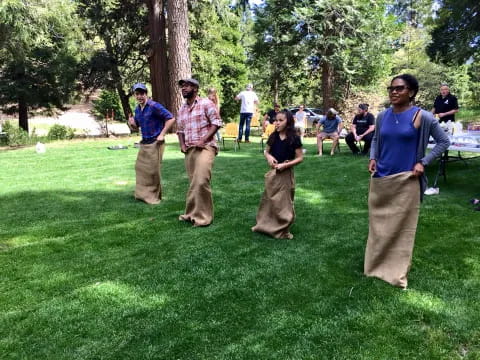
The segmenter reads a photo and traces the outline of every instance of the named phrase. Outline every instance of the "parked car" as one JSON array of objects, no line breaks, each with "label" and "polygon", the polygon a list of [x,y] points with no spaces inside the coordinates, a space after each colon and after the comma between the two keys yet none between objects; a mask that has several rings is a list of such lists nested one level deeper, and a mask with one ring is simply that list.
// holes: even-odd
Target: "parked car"
[{"label": "parked car", "polygon": [[[307,117],[306,130],[311,129],[314,127],[314,123],[318,122],[323,115],[323,111],[319,108],[315,108],[305,107],[304,110],[307,114]],[[300,109],[298,107],[288,109],[294,114]]]}]

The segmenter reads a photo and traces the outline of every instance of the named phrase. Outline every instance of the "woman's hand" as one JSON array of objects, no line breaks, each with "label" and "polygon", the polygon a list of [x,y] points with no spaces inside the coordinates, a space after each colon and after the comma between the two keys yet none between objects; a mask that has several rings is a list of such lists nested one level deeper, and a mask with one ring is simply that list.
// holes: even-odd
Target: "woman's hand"
[{"label": "woman's hand", "polygon": [[372,159],[369,161],[368,170],[372,175],[376,170],[376,160]]},{"label": "woman's hand", "polygon": [[412,171],[413,172],[413,176],[418,177],[422,176],[424,172],[424,165],[420,163],[416,163]]}]

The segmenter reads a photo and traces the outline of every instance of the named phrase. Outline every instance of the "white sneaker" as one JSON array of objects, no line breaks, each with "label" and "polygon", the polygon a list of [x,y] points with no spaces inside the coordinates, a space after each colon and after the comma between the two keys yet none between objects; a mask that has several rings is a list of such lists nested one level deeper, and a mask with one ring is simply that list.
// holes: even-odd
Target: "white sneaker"
[{"label": "white sneaker", "polygon": [[438,195],[439,193],[439,188],[437,187],[435,188],[431,187],[426,190],[425,190],[424,194],[427,195]]},{"label": "white sneaker", "polygon": [[308,151],[306,149],[302,149],[303,154],[304,154]]}]

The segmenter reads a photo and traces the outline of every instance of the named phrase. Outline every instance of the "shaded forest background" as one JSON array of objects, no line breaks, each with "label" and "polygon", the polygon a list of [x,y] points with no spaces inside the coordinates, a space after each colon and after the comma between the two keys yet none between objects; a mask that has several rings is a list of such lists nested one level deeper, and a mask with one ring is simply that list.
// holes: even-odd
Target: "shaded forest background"
[{"label": "shaded forest background", "polygon": [[418,76],[421,86],[417,104],[430,109],[441,83],[447,82],[463,107],[474,107],[480,105],[480,15],[480,6],[477,1],[430,0],[406,1],[339,0],[334,2],[313,0],[267,0],[259,2],[220,0],[33,0],[3,0],[0,5],[0,105],[4,112],[18,114],[20,128],[28,130],[28,114],[39,107],[60,108],[98,90],[116,110],[117,119],[125,120],[132,108],[130,88],[135,81],[149,83],[152,97],[176,112],[182,100],[176,84],[179,78],[194,76],[201,82],[203,95],[208,87],[215,87],[220,92],[222,117],[226,121],[236,121],[239,106],[232,98],[251,81],[261,101],[261,110],[265,111],[274,101],[286,106],[302,103],[312,107],[328,108],[332,106],[345,110],[349,103],[378,99],[379,104],[386,99],[385,87],[392,75],[407,72]]}]

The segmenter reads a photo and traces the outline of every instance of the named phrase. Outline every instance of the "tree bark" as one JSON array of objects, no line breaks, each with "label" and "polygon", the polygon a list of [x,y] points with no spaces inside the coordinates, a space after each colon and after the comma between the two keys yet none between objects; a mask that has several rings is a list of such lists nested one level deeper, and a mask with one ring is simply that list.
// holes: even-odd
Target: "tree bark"
[{"label": "tree bark", "polygon": [[150,48],[147,55],[150,67],[150,79],[152,87],[152,99],[164,105],[167,109],[171,108],[168,89],[168,57],[166,33],[165,0],[146,0],[149,11],[149,18],[148,22],[150,41]]},{"label": "tree bark", "polygon": [[119,96],[121,103],[122,108],[125,118],[126,121],[128,121],[129,115],[132,113],[129,101],[129,97],[127,93],[124,90],[121,84],[117,85],[117,92]]},{"label": "tree bark", "polygon": [[19,117],[19,127],[28,132],[29,131],[28,120],[28,106],[25,95],[21,94],[18,99]]},{"label": "tree bark", "polygon": [[167,3],[168,43],[169,54],[168,59],[168,64],[170,99],[170,109],[175,117],[183,101],[178,85],[178,80],[184,78],[191,78],[191,67],[189,43],[190,43],[189,32],[188,11],[187,0],[169,0]]},{"label": "tree bark", "polygon": [[333,107],[333,95],[334,73],[334,69],[331,63],[324,61],[322,64],[322,83],[323,111],[326,112],[329,108]]},{"label": "tree bark", "polygon": [[113,61],[111,70],[112,72],[112,77],[114,81],[116,89],[120,99],[122,108],[126,121],[128,121],[129,114],[131,113],[131,109],[129,104],[128,97],[125,92],[123,88],[123,80],[118,67],[117,62],[114,58],[113,54],[114,54],[110,40],[106,37],[105,42],[107,53],[112,57]]}]

